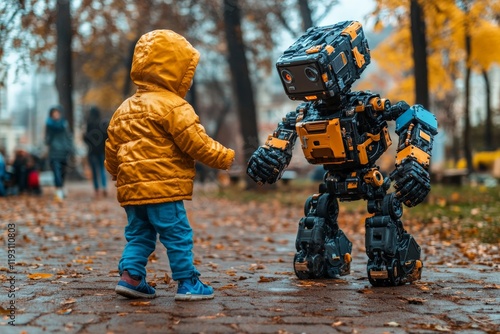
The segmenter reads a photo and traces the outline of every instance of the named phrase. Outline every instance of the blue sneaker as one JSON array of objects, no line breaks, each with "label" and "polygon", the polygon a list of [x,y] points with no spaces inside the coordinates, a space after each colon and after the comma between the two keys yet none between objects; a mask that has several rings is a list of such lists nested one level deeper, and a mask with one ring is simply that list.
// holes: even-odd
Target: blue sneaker
[{"label": "blue sneaker", "polygon": [[175,296],[175,300],[184,301],[192,301],[210,299],[214,299],[213,288],[201,282],[197,276],[193,276],[192,278],[184,280],[179,281],[178,286],[177,292]]},{"label": "blue sneaker", "polygon": [[119,281],[115,288],[115,292],[120,295],[124,296],[128,298],[146,298],[150,299],[155,297],[155,289],[148,284],[146,282],[145,278],[143,277],[139,285],[135,286],[126,282],[123,279]]}]

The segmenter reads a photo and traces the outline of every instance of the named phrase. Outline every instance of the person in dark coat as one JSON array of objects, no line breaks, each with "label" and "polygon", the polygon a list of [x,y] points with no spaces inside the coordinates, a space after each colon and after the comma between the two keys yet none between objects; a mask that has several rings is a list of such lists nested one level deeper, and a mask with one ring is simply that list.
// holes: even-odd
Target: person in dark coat
[{"label": "person in dark coat", "polygon": [[102,195],[107,196],[107,177],[104,165],[105,155],[105,142],[107,138],[107,130],[109,121],[102,119],[100,111],[96,106],[90,108],[89,114],[88,116],[86,130],[83,138],[88,148],[88,161],[91,168],[93,185],[97,197],[102,189]]},{"label": "person in dark coat", "polygon": [[68,122],[62,117],[61,107],[52,107],[49,111],[49,116],[46,122],[45,137],[45,143],[48,147],[49,150],[48,155],[49,162],[54,175],[54,182],[56,189],[56,199],[61,200],[65,197],[65,193],[63,189],[66,172],[70,158],[74,151],[72,135],[70,131]]},{"label": "person in dark coat", "polygon": [[7,179],[7,165],[5,157],[5,151],[3,147],[0,147],[0,197],[6,196],[6,192],[5,183]]}]

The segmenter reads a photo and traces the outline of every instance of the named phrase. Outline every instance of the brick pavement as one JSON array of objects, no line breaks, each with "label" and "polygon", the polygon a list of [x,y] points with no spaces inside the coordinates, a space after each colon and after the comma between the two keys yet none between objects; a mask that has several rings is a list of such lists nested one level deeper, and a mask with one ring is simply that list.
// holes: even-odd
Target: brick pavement
[{"label": "brick pavement", "polygon": [[[241,207],[225,200],[212,200],[199,195],[186,205],[195,233],[195,260],[204,280],[214,286],[217,295],[214,300],[198,302],[177,302],[173,300],[177,285],[169,280],[168,260],[160,243],[148,266],[148,279],[156,284],[158,297],[152,300],[131,301],[116,295],[113,290],[118,278],[116,266],[124,244],[122,235],[126,216],[112,196],[95,202],[89,183],[70,184],[69,198],[61,205],[52,202],[48,189],[41,199],[30,197],[0,199],[1,210],[0,221],[3,227],[0,272],[2,283],[0,333],[282,333],[498,333],[500,321],[499,270],[498,262],[470,265],[442,261],[441,256],[451,250],[452,246],[433,244],[423,245],[425,265],[422,282],[395,288],[372,288],[367,281],[365,271],[366,257],[362,250],[363,234],[354,231],[349,237],[354,244],[352,274],[341,280],[298,281],[292,271],[291,264],[294,252],[295,226],[301,214],[301,208],[286,208],[273,211],[273,204],[249,203]],[[7,224],[16,224],[16,249],[15,298],[8,297],[10,286],[7,258],[8,240]],[[15,326],[10,326],[8,306],[13,300],[15,304]]]}]

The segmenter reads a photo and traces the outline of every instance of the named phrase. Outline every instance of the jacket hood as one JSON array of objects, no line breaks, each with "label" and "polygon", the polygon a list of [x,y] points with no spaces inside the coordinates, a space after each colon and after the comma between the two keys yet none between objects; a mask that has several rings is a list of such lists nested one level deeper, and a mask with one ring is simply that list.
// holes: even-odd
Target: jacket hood
[{"label": "jacket hood", "polygon": [[184,98],[191,85],[195,70],[199,60],[199,53],[184,37],[170,30],[155,30],[141,36],[135,47],[131,71],[131,79],[140,89],[153,90],[158,87],[168,90]]}]

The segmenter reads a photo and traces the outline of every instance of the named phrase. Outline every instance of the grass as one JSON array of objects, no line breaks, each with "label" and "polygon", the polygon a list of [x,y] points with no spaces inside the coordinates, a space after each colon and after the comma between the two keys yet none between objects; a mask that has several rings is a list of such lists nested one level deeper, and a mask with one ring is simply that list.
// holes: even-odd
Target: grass
[{"label": "grass", "polygon": [[[469,186],[455,187],[438,185],[434,185],[425,203],[412,209],[412,214],[418,216],[425,222],[431,223],[434,222],[440,223],[442,229],[448,228],[452,231],[458,232],[463,239],[477,239],[482,242],[495,244],[500,242],[500,187],[489,188],[481,186],[473,187]],[[443,235],[450,234],[443,230]]]},{"label": "grass", "polygon": [[[475,239],[481,242],[494,244],[500,242],[500,188],[472,187],[468,186],[456,187],[437,185],[433,185],[432,189],[425,202],[413,208],[404,208],[403,220],[411,219],[412,223],[417,222],[422,224],[434,234],[438,234],[442,240],[459,239],[468,240]],[[245,190],[241,185],[222,187],[215,191],[204,195],[229,199],[234,201],[243,202],[255,201],[259,202],[274,201],[286,207],[295,206],[302,208],[307,197],[318,192],[318,184],[307,179],[297,179],[287,184],[280,183],[272,187],[268,186],[260,187],[254,190]],[[341,202],[341,212],[366,211],[366,201],[354,201],[356,202]]]}]

